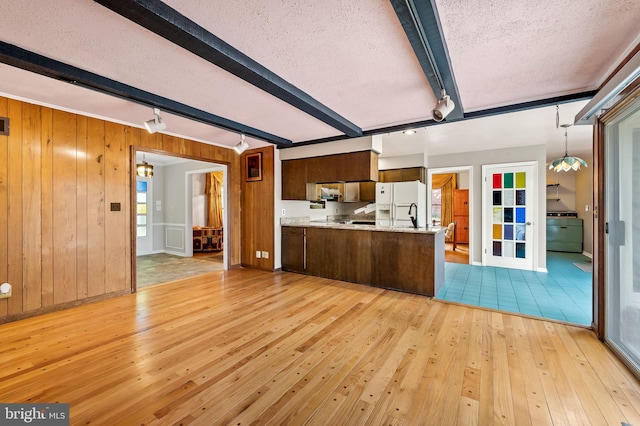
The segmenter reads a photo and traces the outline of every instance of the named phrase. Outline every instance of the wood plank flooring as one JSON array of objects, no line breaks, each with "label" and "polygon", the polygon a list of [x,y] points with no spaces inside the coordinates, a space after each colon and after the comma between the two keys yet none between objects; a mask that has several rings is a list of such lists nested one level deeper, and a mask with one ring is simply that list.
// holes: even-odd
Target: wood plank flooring
[{"label": "wood plank flooring", "polygon": [[549,424],[640,425],[640,383],[589,330],[561,324],[433,301],[424,297],[302,275],[241,269],[216,273],[141,289],[137,294],[111,299],[0,326],[0,402],[70,402],[72,425],[249,425],[254,424],[365,425],[542,425]]}]

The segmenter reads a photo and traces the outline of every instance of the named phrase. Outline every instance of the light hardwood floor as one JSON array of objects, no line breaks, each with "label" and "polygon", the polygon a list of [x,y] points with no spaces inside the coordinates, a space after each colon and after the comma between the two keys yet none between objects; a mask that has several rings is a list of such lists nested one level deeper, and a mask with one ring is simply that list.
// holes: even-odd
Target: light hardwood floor
[{"label": "light hardwood floor", "polygon": [[0,325],[0,402],[69,402],[71,407],[71,424],[126,425],[220,424],[417,425],[467,425],[622,424],[640,425],[640,383],[588,329],[433,301],[424,297],[295,274],[238,269],[141,289],[138,293],[11,323]]}]

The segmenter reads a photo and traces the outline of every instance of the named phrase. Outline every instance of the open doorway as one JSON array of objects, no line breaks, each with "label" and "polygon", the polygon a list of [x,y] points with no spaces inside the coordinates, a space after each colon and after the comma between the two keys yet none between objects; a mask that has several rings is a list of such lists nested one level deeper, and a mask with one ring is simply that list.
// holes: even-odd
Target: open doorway
[{"label": "open doorway", "polygon": [[[149,152],[135,151],[136,164],[147,163],[153,170],[152,177],[136,177],[134,219],[136,236],[133,249],[135,253],[133,285],[135,290],[146,286],[173,281],[184,278],[228,269],[228,242],[224,235],[225,226],[228,221],[224,207],[227,203],[227,169],[226,165]],[[217,217],[212,223],[208,222],[210,199],[205,192],[212,189]],[[207,178],[211,179],[213,175],[216,183],[215,188],[207,188]]]},{"label": "open doorway", "polygon": [[470,200],[471,172],[471,167],[456,167],[443,169],[429,169],[428,174],[428,196],[429,219],[432,224],[442,226],[445,230],[445,262],[470,264],[470,245],[471,241],[470,224],[470,216],[472,212]]}]

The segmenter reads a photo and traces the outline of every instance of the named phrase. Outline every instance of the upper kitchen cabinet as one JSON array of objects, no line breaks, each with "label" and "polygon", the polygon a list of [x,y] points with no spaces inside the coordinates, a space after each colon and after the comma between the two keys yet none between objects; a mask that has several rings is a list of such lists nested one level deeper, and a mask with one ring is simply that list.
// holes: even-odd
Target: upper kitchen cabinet
[{"label": "upper kitchen cabinet", "polygon": [[303,200],[307,199],[306,193],[307,183],[359,182],[370,181],[378,181],[378,154],[372,151],[356,152],[282,161],[282,200]]},{"label": "upper kitchen cabinet", "polygon": [[362,151],[346,154],[340,154],[335,156],[338,172],[338,181],[352,182],[367,181],[378,181],[378,154],[371,151]]},{"label": "upper kitchen cabinet", "polygon": [[338,163],[336,156],[323,156],[319,157],[306,158],[307,166],[307,182],[322,183],[327,183],[339,181],[338,177],[340,165]]},{"label": "upper kitchen cabinet", "polygon": [[307,182],[306,178],[307,170],[307,164],[306,159],[296,159],[292,160],[282,161],[282,200],[306,200]]},{"label": "upper kitchen cabinet", "polygon": [[361,151],[359,152],[347,153],[307,158],[307,182],[325,183],[338,182],[377,181],[378,175],[378,154],[372,151]]},{"label": "upper kitchen cabinet", "polygon": [[382,170],[379,173],[379,182],[394,182],[419,181],[426,184],[426,167],[411,167],[409,168],[402,168]]}]

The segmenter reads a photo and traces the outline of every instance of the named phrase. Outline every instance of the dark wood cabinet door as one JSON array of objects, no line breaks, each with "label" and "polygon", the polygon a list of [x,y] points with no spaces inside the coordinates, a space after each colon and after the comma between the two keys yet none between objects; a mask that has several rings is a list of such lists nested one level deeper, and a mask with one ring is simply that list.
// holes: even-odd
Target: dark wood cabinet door
[{"label": "dark wood cabinet door", "polygon": [[351,182],[366,181],[375,181],[378,177],[378,154],[371,151],[363,151],[338,155],[335,160],[335,164],[338,170],[339,181]]},{"label": "dark wood cabinet door", "polygon": [[415,181],[417,180],[423,182],[421,183],[426,183],[425,173],[425,169],[422,167],[414,167],[410,168],[402,169],[402,173],[401,176],[403,181]]},{"label": "dark wood cabinet door", "polygon": [[439,258],[444,256],[435,250],[435,238],[444,238],[442,233],[434,235],[424,234],[381,232],[372,232],[372,284],[379,287],[390,288],[434,297],[436,289],[436,270],[440,267]]},{"label": "dark wood cabinet door", "polygon": [[371,280],[371,232],[364,231],[317,228],[307,228],[307,272],[311,275],[358,283],[369,284]]},{"label": "dark wood cabinet door", "polygon": [[389,170],[384,170],[379,172],[379,182],[400,182],[402,178],[402,173],[401,169],[393,169]]},{"label": "dark wood cabinet door", "polygon": [[286,271],[302,273],[306,273],[306,243],[305,228],[297,227],[282,227],[281,242],[281,258],[282,270]]},{"label": "dark wood cabinet door", "polygon": [[379,171],[378,180],[380,182],[394,182],[419,181],[426,184],[426,169],[423,167],[413,167],[409,168],[405,168],[391,169],[383,170]]},{"label": "dark wood cabinet door", "polygon": [[375,202],[376,191],[375,193],[376,182],[360,182],[360,201]]},{"label": "dark wood cabinet door", "polygon": [[306,200],[307,167],[306,159],[297,159],[293,160],[286,160],[282,161],[282,200]]},{"label": "dark wood cabinet door", "polygon": [[307,166],[307,181],[317,183],[329,183],[338,181],[337,166],[334,157],[336,156],[322,156],[318,157],[306,158]]}]

